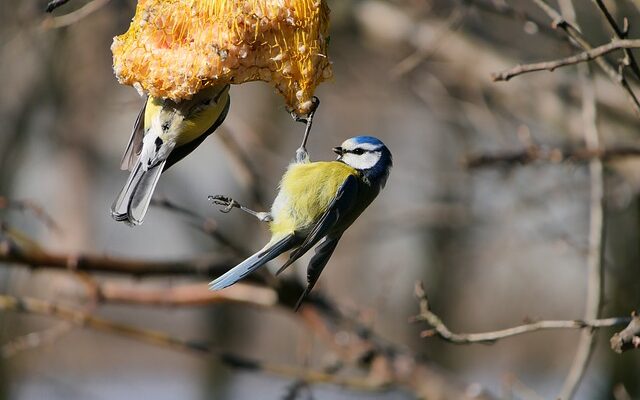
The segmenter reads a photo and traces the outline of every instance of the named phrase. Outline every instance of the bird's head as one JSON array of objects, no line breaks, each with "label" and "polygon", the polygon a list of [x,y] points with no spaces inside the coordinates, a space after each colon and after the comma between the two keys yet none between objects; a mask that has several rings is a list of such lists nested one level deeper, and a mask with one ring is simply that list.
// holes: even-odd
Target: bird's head
[{"label": "bird's head", "polygon": [[356,136],[345,141],[338,147],[332,149],[338,156],[337,160],[343,162],[359,171],[363,172],[364,176],[373,182],[382,179],[384,184],[389,173],[392,163],[392,156],[390,152],[383,142],[376,138],[371,136]]}]

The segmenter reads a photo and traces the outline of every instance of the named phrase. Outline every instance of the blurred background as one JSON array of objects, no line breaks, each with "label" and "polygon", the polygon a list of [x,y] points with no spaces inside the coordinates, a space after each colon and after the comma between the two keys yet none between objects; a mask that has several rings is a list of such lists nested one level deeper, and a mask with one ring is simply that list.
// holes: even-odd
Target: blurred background
[{"label": "blurred background", "polygon": [[[582,318],[585,307],[589,220],[589,171],[585,162],[504,163],[472,168],[463,163],[469,156],[526,150],[532,143],[546,148],[584,148],[579,74],[575,67],[525,75],[506,82],[492,82],[491,74],[520,63],[559,58],[575,52],[531,1],[469,0],[332,0],[330,53],[335,78],[319,87],[320,106],[308,148],[314,160],[333,159],[331,148],[360,133],[383,139],[394,155],[394,168],[385,190],[346,234],[315,289],[383,339],[426,361],[472,397],[486,393],[496,398],[555,398],[574,357],[579,330],[546,331],[502,340],[492,345],[457,345],[418,335],[428,326],[407,322],[419,312],[413,284],[422,279],[434,311],[456,332],[493,331],[529,320]],[[75,0],[46,16],[44,0],[0,1],[0,195],[7,199],[28,199],[43,207],[61,227],[52,231],[26,213],[0,209],[2,220],[25,233],[46,250],[62,254],[90,254],[164,261],[226,252],[222,244],[190,225],[182,215],[160,207],[150,209],[143,226],[132,229],[111,220],[108,209],[127,176],[118,166],[142,100],[133,88],[119,85],[112,72],[110,47],[113,37],[125,31],[134,13],[134,0]],[[0,398],[11,399],[286,399],[293,380],[257,372],[236,371],[209,359],[68,325],[53,318],[5,312],[0,314],[0,345],[35,332],[47,332],[47,339],[15,352],[5,345],[0,362]],[[207,200],[209,194],[226,194],[245,203],[267,208],[276,193],[277,183],[300,142],[303,126],[286,114],[283,101],[268,84],[259,82],[231,87],[232,108],[219,133],[208,138],[192,155],[163,175],[156,194],[200,215],[215,219],[216,228],[248,251],[260,248],[269,236],[266,227],[243,213],[220,214]],[[336,358],[335,350],[289,312],[224,303],[189,308],[101,303],[89,304],[83,280],[64,271],[34,270],[4,264],[0,270],[0,294],[30,296],[88,309],[97,316],[214,344],[217,348],[293,366],[323,368]],[[640,304],[640,163],[631,157],[605,164],[606,230],[604,316],[626,316]],[[597,337],[595,351],[576,399],[640,398],[640,358],[632,351],[619,355],[609,350],[608,339],[618,328],[604,328]],[[638,146],[639,119],[621,89],[594,67],[601,146]],[[418,396],[404,387],[372,392],[315,383],[298,393],[301,399],[410,399]],[[587,39],[596,45],[612,38],[607,22],[591,2],[576,2],[577,18]],[[210,277],[132,278],[103,274],[96,279],[133,287],[171,288],[181,284],[208,281]],[[633,0],[607,3],[618,20],[629,17],[631,38],[639,36],[640,9]],[[305,277],[304,261],[289,277]],[[343,341],[355,340],[344,330]]]}]

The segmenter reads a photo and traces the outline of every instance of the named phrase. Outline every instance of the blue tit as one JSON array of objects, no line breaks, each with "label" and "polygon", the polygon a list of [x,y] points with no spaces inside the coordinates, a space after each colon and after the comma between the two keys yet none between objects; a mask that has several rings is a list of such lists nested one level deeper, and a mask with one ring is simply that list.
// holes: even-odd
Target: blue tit
[{"label": "blue tit", "polygon": [[149,97],[139,114],[121,164],[122,169],[131,171],[128,179],[112,205],[111,214],[116,221],[124,221],[132,225],[138,225],[142,223],[161,173],[193,151],[209,135],[214,132],[224,120],[230,107],[229,85],[217,85],[198,92],[190,99],[175,103],[171,100]]},{"label": "blue tit", "polygon": [[280,268],[281,272],[319,243],[307,269],[307,286],[296,307],[298,308],[305,296],[311,291],[345,231],[371,203],[385,185],[392,166],[392,155],[383,142],[372,136],[359,136],[347,140],[332,150],[339,155],[335,161],[323,162],[310,162],[308,157],[299,157],[289,166],[280,183],[280,188],[270,212],[257,213],[224,196],[211,196],[215,204],[227,206],[225,212],[235,207],[240,208],[269,223],[272,236],[266,246],[226,273],[210,283],[210,289],[217,290],[230,286],[284,252],[291,251],[288,261]]}]

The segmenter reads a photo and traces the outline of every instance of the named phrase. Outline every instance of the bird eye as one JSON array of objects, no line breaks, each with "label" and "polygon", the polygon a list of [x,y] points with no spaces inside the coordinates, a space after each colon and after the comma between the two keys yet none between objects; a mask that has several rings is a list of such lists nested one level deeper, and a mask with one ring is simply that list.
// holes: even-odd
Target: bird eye
[{"label": "bird eye", "polygon": [[357,148],[352,151],[354,155],[355,154],[358,155],[362,155],[364,152],[364,150],[360,148]]}]

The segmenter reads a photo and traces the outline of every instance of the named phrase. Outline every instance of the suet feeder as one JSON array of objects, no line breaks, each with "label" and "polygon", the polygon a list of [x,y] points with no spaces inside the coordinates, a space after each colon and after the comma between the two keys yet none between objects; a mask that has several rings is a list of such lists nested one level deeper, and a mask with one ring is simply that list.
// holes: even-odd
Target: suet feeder
[{"label": "suet feeder", "polygon": [[134,86],[140,91],[155,97],[167,98],[177,101],[189,98],[203,88],[224,83],[238,84],[257,80],[269,82],[283,95],[289,108],[302,115],[309,111],[314,91],[318,84],[332,76],[330,61],[327,56],[329,10],[324,0],[139,0],[134,18],[127,32],[114,38],[112,48],[115,73],[120,83]]}]

